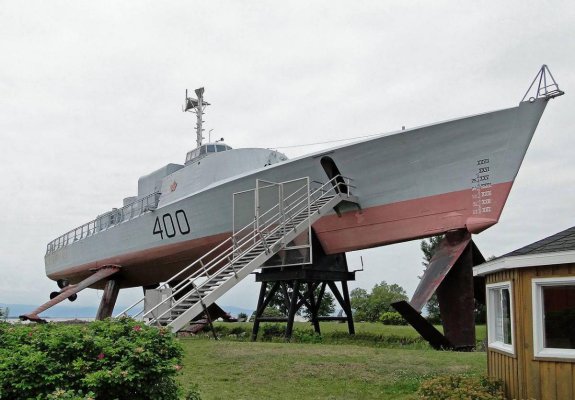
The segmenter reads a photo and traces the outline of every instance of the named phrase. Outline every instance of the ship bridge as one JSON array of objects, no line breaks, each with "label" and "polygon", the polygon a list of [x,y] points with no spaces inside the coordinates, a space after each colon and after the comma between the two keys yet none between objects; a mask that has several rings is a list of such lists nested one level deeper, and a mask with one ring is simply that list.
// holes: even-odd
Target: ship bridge
[{"label": "ship bridge", "polygon": [[185,161],[185,166],[193,162],[198,161],[203,158],[212,153],[217,153],[232,150],[232,147],[221,142],[217,142],[215,143],[210,143],[202,145],[196,149],[192,150],[187,153]]}]

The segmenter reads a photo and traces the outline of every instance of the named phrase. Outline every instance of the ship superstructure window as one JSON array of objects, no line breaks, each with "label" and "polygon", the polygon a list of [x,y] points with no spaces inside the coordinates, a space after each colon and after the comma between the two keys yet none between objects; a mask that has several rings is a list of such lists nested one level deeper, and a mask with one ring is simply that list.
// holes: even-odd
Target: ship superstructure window
[{"label": "ship superstructure window", "polygon": [[514,331],[513,322],[513,308],[511,282],[507,281],[488,285],[486,286],[487,290],[488,338],[488,347],[499,350],[507,353],[514,354],[513,331]]},{"label": "ship superstructure window", "polygon": [[568,359],[575,360],[575,277],[554,277],[550,278],[537,278],[532,280],[533,326],[534,356]]},{"label": "ship superstructure window", "polygon": [[185,163],[189,163],[197,159],[202,158],[208,154],[218,152],[222,152],[227,151],[233,149],[231,147],[225,144],[205,144],[200,147],[188,152],[186,156]]}]

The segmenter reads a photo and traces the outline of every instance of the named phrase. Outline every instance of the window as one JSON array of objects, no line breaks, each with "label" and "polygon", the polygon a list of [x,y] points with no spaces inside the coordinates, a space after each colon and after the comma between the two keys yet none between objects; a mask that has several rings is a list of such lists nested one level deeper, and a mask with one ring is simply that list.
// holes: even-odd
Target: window
[{"label": "window", "polygon": [[225,145],[216,145],[217,151],[218,152],[223,152],[227,150],[227,146]]},{"label": "window", "polygon": [[575,359],[575,277],[553,277],[551,278],[537,278],[532,280],[533,314],[533,329],[534,357],[545,357],[571,359]]},{"label": "window", "polygon": [[488,346],[491,348],[514,354],[514,342],[513,338],[514,334],[513,319],[513,306],[511,286],[511,282],[509,281],[487,285],[487,303],[488,325]]}]

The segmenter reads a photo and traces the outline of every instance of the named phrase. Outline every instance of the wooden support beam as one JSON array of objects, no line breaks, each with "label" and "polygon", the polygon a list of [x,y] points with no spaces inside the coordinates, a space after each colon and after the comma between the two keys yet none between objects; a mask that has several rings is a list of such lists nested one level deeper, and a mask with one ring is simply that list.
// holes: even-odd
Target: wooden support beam
[{"label": "wooden support beam", "polygon": [[106,282],[103,295],[96,315],[96,320],[101,320],[112,317],[114,307],[117,299],[120,287],[118,280],[110,279]]},{"label": "wooden support beam", "polygon": [[445,337],[453,346],[455,350],[464,351],[471,351],[475,346],[475,331],[474,310],[475,306],[474,297],[472,246],[468,245],[462,253],[452,268],[439,286],[436,291],[439,304],[441,318]]},{"label": "wooden support beam", "polygon": [[307,282],[307,293],[309,304],[308,310],[311,315],[311,321],[314,327],[314,329],[317,334],[321,334],[320,327],[318,319],[318,310],[321,303],[321,299],[318,299],[317,306],[316,305],[315,295],[314,291],[314,286],[312,282]]},{"label": "wooden support beam", "polygon": [[342,289],[343,294],[344,304],[341,305],[347,317],[348,326],[348,330],[350,335],[355,335],[354,323],[353,318],[349,293],[348,288],[347,281],[341,281]]},{"label": "wooden support beam", "polygon": [[290,340],[293,332],[293,328],[295,315],[297,311],[296,307],[299,293],[300,282],[296,279],[293,284],[293,288],[290,306],[288,313],[288,319],[285,336],[286,336],[286,340]]},{"label": "wooden support beam", "polygon": [[254,322],[252,332],[251,341],[256,341],[259,329],[259,326],[263,312],[273,297],[280,286],[280,282],[274,282],[266,298],[266,293],[268,282],[263,282],[260,291],[260,295],[258,301],[258,305],[256,310],[256,314],[254,318]]}]

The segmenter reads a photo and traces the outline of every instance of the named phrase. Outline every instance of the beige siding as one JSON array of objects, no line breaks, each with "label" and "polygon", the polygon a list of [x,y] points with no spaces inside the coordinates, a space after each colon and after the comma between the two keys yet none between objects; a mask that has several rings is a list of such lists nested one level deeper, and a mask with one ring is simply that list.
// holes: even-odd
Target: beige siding
[{"label": "beige siding", "polygon": [[508,398],[517,399],[575,399],[575,361],[571,362],[546,360],[535,360],[533,356],[533,332],[531,280],[536,277],[567,276],[575,276],[575,264],[565,264],[567,265],[524,268],[494,273],[486,277],[486,284],[508,281],[512,282],[514,317],[514,334],[515,356],[488,349],[488,372],[490,376],[503,379],[506,385],[506,394]]}]

